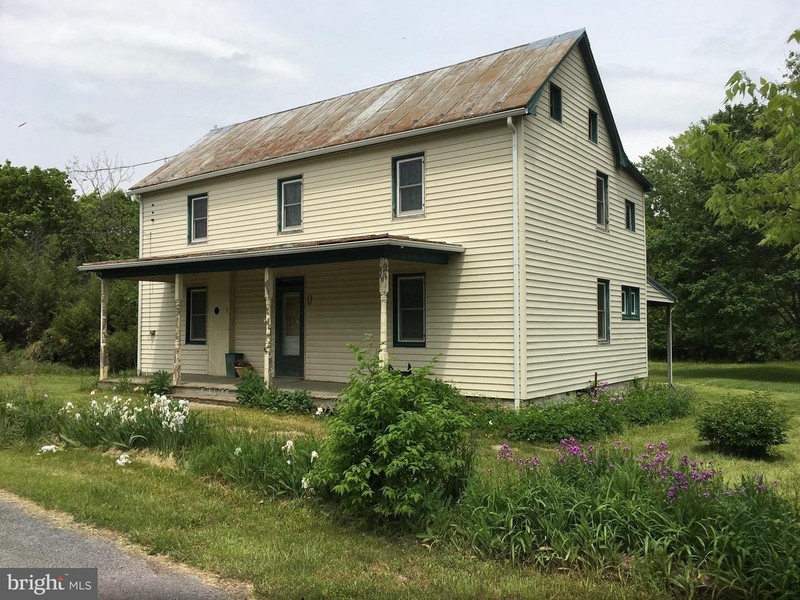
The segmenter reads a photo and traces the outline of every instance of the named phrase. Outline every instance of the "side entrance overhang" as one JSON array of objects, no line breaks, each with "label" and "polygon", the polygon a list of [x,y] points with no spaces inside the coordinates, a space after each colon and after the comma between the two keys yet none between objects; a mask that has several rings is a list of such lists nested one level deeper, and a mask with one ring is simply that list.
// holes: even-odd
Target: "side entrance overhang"
[{"label": "side entrance overhang", "polygon": [[673,365],[672,324],[672,308],[677,302],[677,296],[653,278],[647,275],[647,307],[666,307],[667,313],[667,338],[666,342],[667,360],[667,384],[673,386]]},{"label": "side entrance overhang", "polygon": [[[291,330],[294,317],[276,323],[275,314],[301,315],[303,301],[302,280],[278,280],[276,286],[275,269],[283,268],[377,260],[376,291],[379,309],[379,356],[382,364],[388,364],[389,330],[388,300],[391,260],[447,266],[451,257],[465,252],[461,245],[383,234],[376,235],[266,246],[249,249],[151,257],[118,261],[87,263],[79,267],[81,271],[95,273],[101,280],[100,358],[100,380],[108,380],[108,305],[110,280],[118,279],[174,283],[175,325],[173,359],[173,384],[180,385],[182,373],[182,349],[185,344],[181,318],[192,299],[192,290],[187,288],[186,280],[203,273],[209,279],[204,298],[209,307],[214,306],[203,332],[214,339],[214,361],[221,361],[226,352],[233,352],[230,324],[226,318],[213,318],[226,314],[226,278],[238,271],[262,271],[264,303],[263,344],[264,378],[268,385],[272,383],[277,359],[279,368],[296,369],[292,362],[295,345],[302,343],[302,332]],[[209,358],[210,370],[218,370],[221,366],[212,364]],[[276,334],[283,346],[276,348]]]}]

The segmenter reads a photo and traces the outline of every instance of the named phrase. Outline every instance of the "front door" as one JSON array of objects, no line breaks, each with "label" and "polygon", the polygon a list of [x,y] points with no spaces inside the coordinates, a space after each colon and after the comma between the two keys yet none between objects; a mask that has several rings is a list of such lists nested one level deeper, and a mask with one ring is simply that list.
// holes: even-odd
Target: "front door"
[{"label": "front door", "polygon": [[232,314],[230,309],[231,287],[231,274],[227,272],[210,273],[208,278],[206,318],[207,324],[208,375],[225,376],[226,372],[225,354],[231,352]]},{"label": "front door", "polygon": [[298,278],[276,279],[276,353],[275,372],[276,376],[303,377],[304,371],[304,305],[303,278]]}]

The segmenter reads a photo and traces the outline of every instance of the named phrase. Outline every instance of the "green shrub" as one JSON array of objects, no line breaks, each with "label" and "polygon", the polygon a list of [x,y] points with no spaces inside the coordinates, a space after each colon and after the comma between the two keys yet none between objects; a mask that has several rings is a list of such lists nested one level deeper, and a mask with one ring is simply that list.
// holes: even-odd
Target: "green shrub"
[{"label": "green shrub", "polygon": [[609,398],[598,398],[582,397],[575,400],[526,407],[520,410],[515,423],[510,432],[511,439],[522,441],[534,441],[557,442],[562,439],[573,437],[584,440],[594,439],[621,431],[623,426],[623,419],[617,403],[611,402]]},{"label": "green shrub", "polygon": [[423,527],[435,513],[461,494],[472,464],[474,449],[467,436],[468,421],[454,406],[457,400],[451,387],[431,379],[431,366],[415,369],[408,377],[381,367],[377,357],[352,346],[357,363],[334,416],[329,421],[330,437],[324,441],[319,464],[310,476],[319,492],[339,500],[346,512],[369,521],[413,529]]},{"label": "green shrub", "polygon": [[721,401],[709,404],[701,413],[696,423],[699,438],[722,451],[749,456],[765,456],[776,446],[786,443],[790,416],[785,407],[774,402],[766,393],[755,392],[746,396],[728,396]]},{"label": "green shrub", "polygon": [[237,385],[236,394],[237,401],[244,406],[253,407],[259,407],[266,395],[267,387],[264,379],[253,370],[247,370],[242,375]]},{"label": "green shrub", "polygon": [[672,387],[648,384],[643,386],[635,385],[630,387],[624,394],[624,399],[619,405],[624,421],[632,425],[645,425],[670,421],[686,416],[689,412],[693,398],[693,394],[690,389],[682,387]]},{"label": "green shrub", "polygon": [[169,394],[172,389],[172,374],[164,370],[160,370],[151,375],[144,387],[144,391],[146,396],[160,395],[158,396]]},{"label": "green shrub", "polygon": [[309,392],[305,390],[283,390],[272,387],[267,387],[265,382],[254,370],[248,370],[242,376],[237,385],[236,399],[244,406],[259,408],[268,412],[308,414],[314,410]]},{"label": "green shrub", "polygon": [[733,598],[792,598],[800,596],[800,521],[797,506],[777,493],[760,475],[743,478],[739,484],[731,486],[709,465],[671,456],[665,443],[650,447],[640,456],[619,444],[601,451],[564,439],[557,454],[541,463],[536,457],[520,458],[507,446],[501,448],[496,465],[474,475],[449,520],[438,521],[430,536],[435,540],[449,540],[472,554],[549,568],[589,567],[623,579],[634,578],[687,595]]},{"label": "green shrub", "polygon": [[[272,496],[289,496],[294,497],[313,492],[308,477],[318,455],[319,441],[312,436],[304,435],[295,436],[291,440],[276,436],[259,438],[235,429],[226,429],[215,431],[209,443],[188,453],[185,463],[188,470],[195,475],[212,477]],[[240,430],[247,430],[246,425],[242,425]]]}]

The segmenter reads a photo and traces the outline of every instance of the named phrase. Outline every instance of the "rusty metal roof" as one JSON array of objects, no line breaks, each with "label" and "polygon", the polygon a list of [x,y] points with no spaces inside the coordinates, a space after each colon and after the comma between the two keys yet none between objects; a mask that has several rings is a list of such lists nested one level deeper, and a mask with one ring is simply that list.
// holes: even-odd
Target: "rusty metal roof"
[{"label": "rusty metal roof", "polygon": [[324,264],[381,258],[386,258],[436,264],[448,264],[450,256],[464,253],[462,245],[426,240],[384,233],[379,234],[280,244],[233,250],[223,250],[195,253],[86,263],[78,267],[81,271],[92,272],[103,278],[157,279],[177,273],[204,273],[214,271],[230,271],[316,264]]},{"label": "rusty metal roof", "polygon": [[525,112],[551,74],[578,41],[585,39],[585,30],[578,30],[337,97],[213,130],[197,142],[132,187],[133,191],[181,183],[186,179],[260,165],[277,159],[298,158],[310,152],[346,147],[356,142],[377,141],[391,135],[425,130],[434,126],[466,124],[476,120],[517,110],[519,115]]}]

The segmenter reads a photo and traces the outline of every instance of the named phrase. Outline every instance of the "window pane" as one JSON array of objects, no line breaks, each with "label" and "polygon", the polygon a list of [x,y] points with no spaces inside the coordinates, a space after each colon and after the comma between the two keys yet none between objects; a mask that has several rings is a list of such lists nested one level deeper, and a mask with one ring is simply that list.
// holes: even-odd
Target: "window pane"
[{"label": "window pane", "polygon": [[419,341],[424,340],[424,311],[421,309],[402,309],[399,314],[400,325],[400,340]]},{"label": "window pane", "polygon": [[190,295],[189,341],[205,341],[206,337],[206,312],[207,294],[205,290],[191,290]]},{"label": "window pane", "polygon": [[201,219],[195,219],[194,224],[193,239],[202,239],[207,237],[207,221],[206,217]]},{"label": "window pane", "polygon": [[409,185],[422,184],[422,179],[423,163],[422,158],[398,162],[399,176],[399,184],[401,187]]},{"label": "window pane", "polygon": [[193,199],[193,218],[205,218],[207,215],[207,197],[197,198]]},{"label": "window pane", "polygon": [[287,182],[283,184],[283,202],[285,206],[288,205],[301,204],[301,199],[302,185],[300,181]]},{"label": "window pane", "polygon": [[398,279],[399,291],[399,300],[401,309],[422,309],[424,300],[424,291],[423,280],[420,278],[415,278],[411,279]]},{"label": "window pane", "polygon": [[622,307],[622,313],[623,315],[627,314],[628,310],[628,306],[627,299],[628,296],[624,289],[621,295]]},{"label": "window pane", "polygon": [[301,225],[301,206],[298,204],[287,206],[284,207],[284,222],[283,224],[284,228],[291,227],[296,227]]},{"label": "window pane", "polygon": [[190,340],[195,341],[203,341],[206,337],[206,320],[205,315],[197,315],[192,317],[191,326],[191,333]]},{"label": "window pane", "polygon": [[631,290],[629,296],[629,301],[628,310],[632,316],[638,316],[638,292],[635,290]]},{"label": "window pane", "polygon": [[422,185],[412,187],[401,188],[400,193],[400,212],[422,211]]}]

